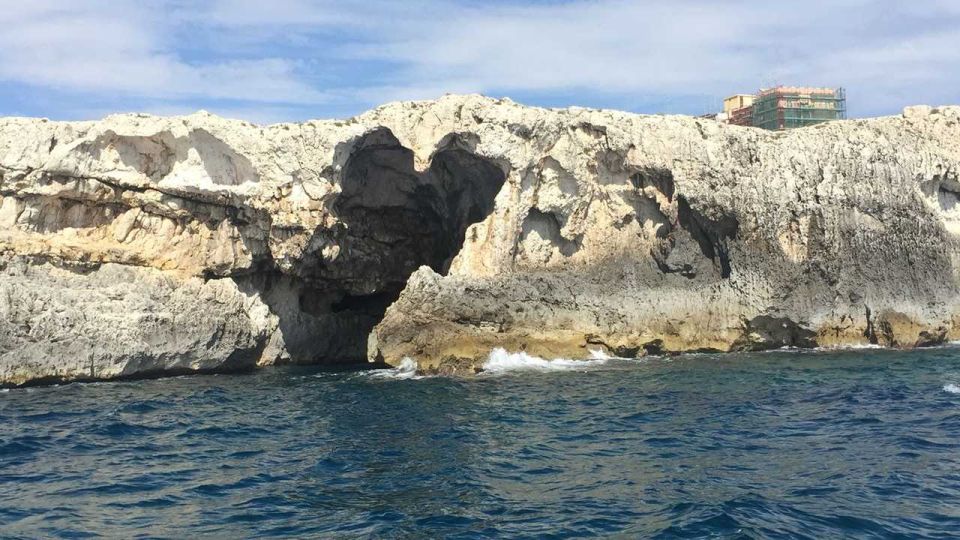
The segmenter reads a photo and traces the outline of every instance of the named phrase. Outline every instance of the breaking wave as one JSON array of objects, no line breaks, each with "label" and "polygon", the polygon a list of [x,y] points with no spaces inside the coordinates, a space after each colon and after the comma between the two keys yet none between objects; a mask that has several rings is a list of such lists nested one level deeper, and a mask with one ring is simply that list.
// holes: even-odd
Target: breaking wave
[{"label": "breaking wave", "polygon": [[960,387],[956,384],[950,383],[943,386],[943,390],[949,393],[956,394],[960,394]]},{"label": "breaking wave", "polygon": [[502,348],[496,348],[491,352],[482,367],[485,373],[496,374],[517,371],[539,371],[543,372],[554,371],[566,371],[575,370],[602,365],[607,363],[610,357],[604,353],[597,351],[591,351],[592,359],[579,360],[565,359],[561,358],[548,360],[522,352],[511,353]]},{"label": "breaking wave", "polygon": [[388,369],[379,369],[366,372],[365,375],[373,378],[394,379],[402,380],[405,379],[419,379],[424,377],[420,375],[417,375],[418,363],[413,359],[405,356],[401,361],[400,365],[394,368]]},{"label": "breaking wave", "polygon": [[609,360],[617,358],[600,349],[589,349],[590,355],[591,360]]}]

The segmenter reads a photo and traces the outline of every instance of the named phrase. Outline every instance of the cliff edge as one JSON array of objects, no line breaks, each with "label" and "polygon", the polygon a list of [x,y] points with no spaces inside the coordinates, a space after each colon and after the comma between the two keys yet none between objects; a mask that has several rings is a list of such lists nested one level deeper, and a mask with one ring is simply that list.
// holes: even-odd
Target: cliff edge
[{"label": "cliff edge", "polygon": [[551,111],[478,96],[446,96],[436,101],[392,103],[346,121],[317,121],[263,127],[201,113],[182,117],[117,115],[93,123],[0,118],[0,384],[247,369],[275,363],[341,363],[416,359],[424,372],[461,373],[474,371],[494,346],[545,356],[581,357],[598,348],[617,355],[847,345],[923,346],[960,338],[960,107],[910,107],[899,117],[843,121],[778,134],[681,116],[651,116],[575,108]]}]

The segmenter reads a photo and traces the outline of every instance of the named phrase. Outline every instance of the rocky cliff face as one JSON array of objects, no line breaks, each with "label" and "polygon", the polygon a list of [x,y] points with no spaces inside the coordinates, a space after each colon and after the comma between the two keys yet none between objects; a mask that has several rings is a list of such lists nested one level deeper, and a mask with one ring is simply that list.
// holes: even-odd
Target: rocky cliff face
[{"label": "rocky cliff face", "polygon": [[436,101],[387,105],[353,119],[260,127],[200,113],[184,117],[114,116],[98,122],[63,123],[32,119],[0,119],[0,383],[118,377],[170,372],[231,370],[284,362],[334,363],[415,358],[426,371],[469,372],[497,345],[542,356],[583,356],[597,347],[624,356],[666,351],[730,350],[862,344],[915,347],[960,337],[960,108],[911,108],[901,117],[835,123],[777,134],[683,117],[644,116],[586,109],[544,110],[476,96],[448,96]]}]

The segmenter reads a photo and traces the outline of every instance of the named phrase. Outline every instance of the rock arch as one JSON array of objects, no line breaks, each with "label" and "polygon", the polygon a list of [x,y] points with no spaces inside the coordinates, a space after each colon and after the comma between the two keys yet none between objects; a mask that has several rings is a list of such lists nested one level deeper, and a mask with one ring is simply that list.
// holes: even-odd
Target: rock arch
[{"label": "rock arch", "polygon": [[[287,321],[279,321],[285,348],[295,363],[348,363],[365,361],[367,335],[382,318],[386,308],[398,298],[413,271],[425,265],[444,275],[462,246],[467,228],[492,214],[495,199],[506,179],[506,173],[497,163],[474,152],[476,141],[465,140],[456,134],[445,137],[431,157],[429,168],[421,172],[414,167],[414,154],[386,128],[379,128],[362,136],[340,151],[347,153],[339,174],[340,193],[328,206],[339,222],[334,230],[318,229],[307,252],[294,269],[301,283],[283,295],[282,305],[270,306],[275,313],[288,312]],[[325,255],[319,246],[336,246],[336,256]],[[290,310],[294,294],[299,310]]]}]

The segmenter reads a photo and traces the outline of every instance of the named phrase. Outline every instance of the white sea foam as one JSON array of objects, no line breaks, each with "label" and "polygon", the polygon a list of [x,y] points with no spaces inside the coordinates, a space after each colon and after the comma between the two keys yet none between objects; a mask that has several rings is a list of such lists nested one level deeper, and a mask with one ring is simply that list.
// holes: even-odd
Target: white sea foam
[{"label": "white sea foam", "polygon": [[943,390],[949,393],[956,394],[960,394],[960,388],[957,384],[949,383],[943,386]]},{"label": "white sea foam", "polygon": [[829,346],[817,347],[813,350],[822,351],[828,351],[832,352],[836,351],[870,349],[883,349],[887,348],[878,344],[866,343],[861,343],[857,344],[846,344]]},{"label": "white sea foam", "polygon": [[600,349],[589,349],[591,359],[596,360],[610,360],[616,358],[610,355],[606,352]]},{"label": "white sea foam", "polygon": [[418,363],[413,359],[405,356],[401,361],[400,365],[391,369],[382,369],[374,370],[364,373],[367,375],[374,378],[397,379],[419,379],[424,377],[417,375]]},{"label": "white sea foam", "polygon": [[491,351],[483,367],[484,372],[495,374],[517,371],[564,371],[579,370],[606,364],[609,358],[600,357],[591,351],[593,358],[584,360],[576,360],[560,358],[549,360],[530,355],[524,352],[511,353],[502,348],[497,348]]},{"label": "white sea foam", "polygon": [[589,360],[599,360],[608,361],[612,360],[623,361],[641,361],[649,358],[649,356],[639,357],[624,357],[611,354],[601,349],[588,349],[590,356]]}]

